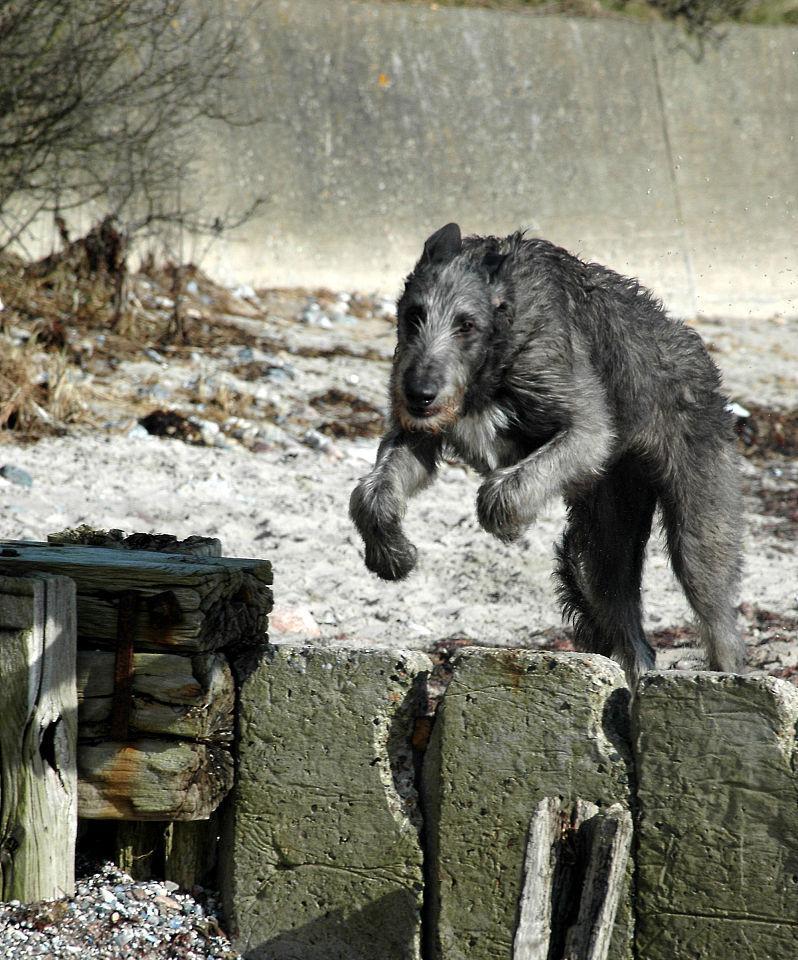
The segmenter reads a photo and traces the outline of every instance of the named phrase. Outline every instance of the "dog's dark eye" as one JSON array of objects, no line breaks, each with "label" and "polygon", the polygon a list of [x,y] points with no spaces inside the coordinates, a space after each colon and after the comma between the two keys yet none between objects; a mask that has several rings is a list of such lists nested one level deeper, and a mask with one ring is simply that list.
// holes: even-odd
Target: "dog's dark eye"
[{"label": "dog's dark eye", "polygon": [[412,333],[418,330],[424,321],[425,315],[423,308],[419,306],[412,306],[405,312],[404,319],[405,326],[408,332]]},{"label": "dog's dark eye", "polygon": [[455,318],[455,327],[458,333],[468,333],[474,330],[476,325],[473,319],[467,315],[461,314]]}]

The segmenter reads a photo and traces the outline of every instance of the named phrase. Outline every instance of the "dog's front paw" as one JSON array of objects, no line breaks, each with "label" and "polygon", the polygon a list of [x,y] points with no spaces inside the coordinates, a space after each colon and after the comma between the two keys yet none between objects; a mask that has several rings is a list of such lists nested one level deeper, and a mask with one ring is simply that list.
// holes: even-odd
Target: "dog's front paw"
[{"label": "dog's front paw", "polygon": [[516,504],[517,496],[517,485],[513,474],[496,471],[488,477],[479,489],[477,497],[477,514],[479,522],[485,531],[505,542],[510,542],[520,538],[527,524],[519,518]]},{"label": "dog's front paw", "polygon": [[417,562],[417,549],[402,533],[393,533],[392,535],[366,541],[365,548],[365,562],[368,569],[377,574],[381,579],[394,581],[405,579],[415,567]]}]

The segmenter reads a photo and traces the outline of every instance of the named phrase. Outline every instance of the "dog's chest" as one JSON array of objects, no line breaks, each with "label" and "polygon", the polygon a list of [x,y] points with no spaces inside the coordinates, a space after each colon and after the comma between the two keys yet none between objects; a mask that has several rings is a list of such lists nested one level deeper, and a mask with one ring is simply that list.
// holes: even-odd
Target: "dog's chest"
[{"label": "dog's chest", "polygon": [[514,461],[514,446],[507,435],[509,423],[506,415],[502,409],[494,405],[482,411],[463,417],[454,425],[448,438],[458,455],[468,464],[481,473],[487,473]]}]

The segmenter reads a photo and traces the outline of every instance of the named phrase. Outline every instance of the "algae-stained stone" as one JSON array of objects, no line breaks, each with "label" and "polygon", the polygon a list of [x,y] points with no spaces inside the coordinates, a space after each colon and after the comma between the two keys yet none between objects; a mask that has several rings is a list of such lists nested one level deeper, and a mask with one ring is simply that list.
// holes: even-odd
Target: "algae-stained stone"
[{"label": "algae-stained stone", "polygon": [[796,723],[798,719],[798,690],[786,682],[768,677],[748,677],[724,674],[675,672],[648,674],[641,682],[633,716],[634,748],[638,773],[639,821],[638,846],[638,955],[646,960],[726,960],[740,956],[748,960],[772,960],[798,956],[798,775],[796,771]]},{"label": "algae-stained stone", "polygon": [[[431,921],[429,955],[439,960],[511,960],[523,879],[523,867],[529,824],[538,802],[545,797],[580,798],[604,806],[629,802],[628,692],[621,669],[608,659],[593,655],[536,653],[531,651],[470,649],[457,659],[453,678],[440,709],[424,766],[424,803],[429,861]],[[610,955],[613,960],[631,957],[631,864],[627,872],[627,891],[618,910]]]},{"label": "algae-stained stone", "polygon": [[423,878],[411,740],[416,678],[432,666],[423,654],[278,646],[244,683],[241,693],[237,787],[228,809],[221,875],[227,917],[233,928],[237,947],[251,960],[414,960],[418,957]]}]

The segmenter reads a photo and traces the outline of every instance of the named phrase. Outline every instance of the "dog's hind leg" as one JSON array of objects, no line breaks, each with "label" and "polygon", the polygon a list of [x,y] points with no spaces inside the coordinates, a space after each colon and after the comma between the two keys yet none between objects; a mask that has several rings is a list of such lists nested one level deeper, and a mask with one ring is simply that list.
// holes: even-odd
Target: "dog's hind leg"
[{"label": "dog's hind leg", "polygon": [[701,638],[707,652],[709,669],[727,672],[741,672],[744,662],[744,646],[736,622],[735,595],[739,581],[741,562],[740,535],[742,516],[738,474],[731,450],[724,448],[704,456],[699,464],[695,464],[689,475],[682,474],[661,497],[663,519],[672,566],[698,619]]},{"label": "dog's hind leg", "polygon": [[586,493],[571,499],[568,508],[568,525],[558,549],[558,591],[566,617],[573,621],[575,642],[578,649],[615,657],[624,668],[632,689],[642,671],[654,668],[654,652],[645,637],[642,625],[641,582],[646,546],[650,534],[656,496],[653,486],[632,458],[626,458],[617,464]]}]

